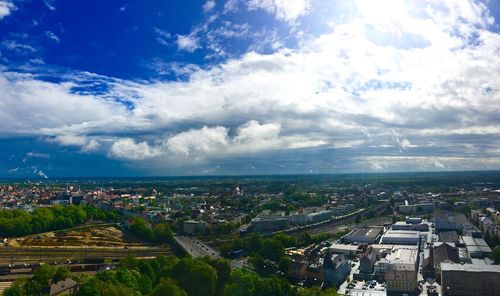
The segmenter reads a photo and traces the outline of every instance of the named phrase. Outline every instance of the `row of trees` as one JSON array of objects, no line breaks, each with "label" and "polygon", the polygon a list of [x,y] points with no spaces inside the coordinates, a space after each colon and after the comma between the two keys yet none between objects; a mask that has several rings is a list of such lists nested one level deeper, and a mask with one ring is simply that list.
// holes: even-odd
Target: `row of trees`
[{"label": "row of trees", "polygon": [[167,223],[163,222],[156,224],[151,224],[142,217],[134,217],[130,229],[131,232],[138,237],[146,241],[160,243],[165,243],[172,242],[173,238],[173,233],[170,226]]},{"label": "row of trees", "polygon": [[[121,296],[125,295],[178,296],[283,296],[330,296],[337,295],[335,290],[322,291],[317,288],[310,289],[294,287],[285,280],[275,276],[267,277],[262,277],[252,271],[244,270],[231,271],[229,261],[222,259],[213,260],[208,258],[194,259],[188,257],[180,259],[160,256],[152,260],[139,260],[132,258],[124,259],[117,270],[100,272],[92,277],[84,275],[74,279],[80,282],[80,288],[76,296]],[[8,296],[47,295],[50,284],[68,276],[67,270],[46,265],[37,270],[34,277],[24,282],[17,282],[3,293]]]},{"label": "row of trees", "polygon": [[74,227],[90,220],[110,220],[117,221],[120,216],[117,211],[109,210],[104,211],[94,206],[87,205],[83,206],[69,205],[70,206],[54,205],[56,206],[37,208],[31,213],[21,209],[5,210],[0,210],[0,234],[7,237],[20,236],[49,231]]},{"label": "row of trees", "polygon": [[56,283],[67,278],[71,276],[71,274],[67,267],[58,267],[45,264],[38,269],[34,272],[33,277],[25,281],[24,282],[20,280],[15,282],[12,287],[4,291],[3,295],[8,296],[43,295],[48,295],[50,289],[51,283]]}]

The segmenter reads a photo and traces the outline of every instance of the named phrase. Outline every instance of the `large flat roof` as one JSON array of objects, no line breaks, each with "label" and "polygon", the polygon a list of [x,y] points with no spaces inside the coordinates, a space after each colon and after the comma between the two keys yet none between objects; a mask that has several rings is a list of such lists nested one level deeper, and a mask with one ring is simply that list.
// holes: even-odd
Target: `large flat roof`
[{"label": "large flat roof", "polygon": [[467,264],[447,263],[443,263],[445,262],[441,263],[441,270],[444,271],[457,271],[478,272],[491,272],[500,273],[500,265],[475,264]]},{"label": "large flat roof", "polygon": [[418,239],[420,236],[419,232],[412,231],[398,230],[388,230],[384,235],[384,237],[404,238],[414,238]]},{"label": "large flat roof", "polygon": [[369,237],[375,239],[380,233],[383,229],[383,227],[379,226],[381,227],[377,227],[361,228],[357,229],[357,230],[350,234],[350,236],[355,236],[359,237],[362,236]]}]

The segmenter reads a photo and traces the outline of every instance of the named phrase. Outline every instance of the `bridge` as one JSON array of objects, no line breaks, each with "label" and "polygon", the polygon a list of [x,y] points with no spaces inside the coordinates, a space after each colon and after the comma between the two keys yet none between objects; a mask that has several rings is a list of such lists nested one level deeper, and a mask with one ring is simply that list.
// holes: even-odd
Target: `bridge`
[{"label": "bridge", "polygon": [[196,238],[183,236],[175,236],[174,239],[177,244],[182,248],[182,250],[194,258],[203,257],[207,256],[213,259],[222,258],[219,252]]}]

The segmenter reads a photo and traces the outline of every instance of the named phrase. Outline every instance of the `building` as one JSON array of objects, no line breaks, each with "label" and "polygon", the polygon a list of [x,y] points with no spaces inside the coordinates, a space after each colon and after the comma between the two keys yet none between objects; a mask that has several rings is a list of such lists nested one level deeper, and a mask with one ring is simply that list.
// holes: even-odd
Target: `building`
[{"label": "building", "polygon": [[423,274],[427,277],[436,278],[439,280],[441,273],[441,263],[445,262],[452,263],[460,263],[460,259],[459,252],[458,248],[452,243],[435,243],[434,246],[429,249],[429,257],[424,258],[423,265]]},{"label": "building", "polygon": [[328,253],[337,254],[343,254],[348,257],[352,257],[356,256],[359,251],[360,253],[359,246],[355,245],[350,245],[333,243],[328,247]]},{"label": "building", "polygon": [[415,231],[427,231],[430,229],[429,228],[428,224],[424,223],[410,223],[403,221],[398,221],[392,225],[392,229],[395,230]]},{"label": "building", "polygon": [[49,294],[50,296],[63,295],[74,295],[78,290],[78,282],[70,278],[66,279],[53,284],[51,284]]},{"label": "building", "polygon": [[341,216],[351,212],[355,210],[355,205],[353,204],[344,204],[346,205],[341,205],[334,207],[330,209],[332,212],[334,216]]},{"label": "building", "polygon": [[305,261],[301,260],[292,260],[289,265],[287,274],[290,279],[297,282],[303,280],[306,275],[307,268],[307,264]]},{"label": "building", "polygon": [[343,254],[335,254],[331,255],[325,255],[323,262],[323,287],[339,287],[345,279],[351,272],[351,266],[349,262]]},{"label": "building", "polygon": [[405,214],[410,214],[426,212],[426,213],[430,213],[434,211],[435,207],[434,203],[417,203],[419,204],[415,204],[409,205],[411,204],[399,205],[398,208],[400,213]]},{"label": "building", "polygon": [[455,231],[443,231],[439,233],[439,241],[449,243],[457,243],[459,242],[459,238],[457,232]]},{"label": "building", "polygon": [[414,224],[421,224],[422,222],[422,218],[416,217],[408,217],[408,215],[405,219],[406,224],[407,223]]},{"label": "building", "polygon": [[470,222],[465,215],[459,213],[445,212],[436,213],[434,219],[435,227],[438,233],[442,231],[456,231],[459,233],[463,233],[464,227],[469,228],[473,228]]},{"label": "building", "polygon": [[264,211],[255,218],[251,219],[251,225],[250,227],[253,231],[263,233],[267,233],[286,229],[290,227],[290,216],[286,216],[283,212],[272,214],[268,211]]},{"label": "building", "polygon": [[325,221],[331,219],[333,215],[332,211],[328,210],[323,210],[321,211],[312,213],[308,215],[308,219],[309,223],[317,223],[323,221]]},{"label": "building", "polygon": [[441,263],[441,276],[443,295],[466,296],[474,296],[478,295],[487,296],[500,296],[500,265],[476,264],[467,264]]},{"label": "building", "polygon": [[385,274],[385,278],[387,285],[387,290],[392,293],[396,292],[403,293],[412,293],[418,288],[417,281],[418,248],[413,246],[406,246],[393,249],[391,253],[386,256],[387,266]]},{"label": "building", "polygon": [[360,228],[351,232],[351,233],[344,237],[344,241],[347,243],[366,244],[371,244],[378,243],[379,240],[384,228],[382,227],[370,227],[368,228]]},{"label": "building", "polygon": [[392,230],[388,230],[382,237],[381,242],[383,244],[387,244],[410,245],[415,245],[419,244],[420,236],[419,232],[413,231]]},{"label": "building", "polygon": [[460,240],[466,247],[470,257],[473,258],[483,258],[488,257],[491,253],[491,249],[487,244],[484,239],[480,238],[475,238],[471,236],[461,236]]},{"label": "building", "polygon": [[295,213],[291,215],[290,220],[293,225],[306,225],[309,223],[309,219],[308,214],[301,212],[303,213]]},{"label": "building", "polygon": [[362,248],[362,253],[359,260],[360,264],[359,269],[360,273],[369,274],[373,273],[374,269],[374,265],[376,261],[375,251],[372,247],[367,245],[363,245]]}]

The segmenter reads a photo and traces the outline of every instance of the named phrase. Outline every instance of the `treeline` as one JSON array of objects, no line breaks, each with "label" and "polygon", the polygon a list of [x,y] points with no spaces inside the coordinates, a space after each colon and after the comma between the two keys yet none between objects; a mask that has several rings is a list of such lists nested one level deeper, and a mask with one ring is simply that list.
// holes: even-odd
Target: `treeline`
[{"label": "treeline", "polygon": [[[318,288],[299,288],[289,284],[286,280],[275,276],[263,277],[249,270],[231,270],[229,261],[222,259],[213,260],[208,258],[194,259],[188,257],[180,259],[173,257],[160,256],[152,260],[139,260],[132,258],[124,259],[117,270],[100,272],[93,276],[83,275],[73,278],[81,284],[76,296],[117,296],[132,295],[139,296],[143,295],[156,296],[291,296],[333,296],[338,294],[333,289],[322,291]],[[64,272],[51,268],[43,267],[35,272],[34,278],[23,281],[16,281],[13,286],[4,292],[7,296],[47,295],[50,285],[60,279]]]},{"label": "treeline", "polygon": [[163,243],[173,242],[173,233],[170,226],[165,222],[161,222],[157,224],[152,224],[147,221],[141,217],[136,217],[132,219],[129,229],[131,233],[140,238],[148,242]]},{"label": "treeline", "polygon": [[7,237],[20,236],[74,227],[84,223],[90,220],[95,220],[116,221],[120,219],[120,214],[113,210],[103,210],[94,206],[88,205],[82,205],[78,206],[74,205],[64,206],[60,205],[56,205],[51,207],[45,207],[37,208],[31,213],[27,211],[19,209],[9,210],[0,210],[0,234]]},{"label": "treeline", "polygon": [[44,264],[39,268],[34,271],[33,277],[25,281],[21,280],[16,281],[12,286],[4,291],[3,296],[17,296],[40,295],[49,295],[50,287],[51,283],[56,283],[69,277],[71,277],[71,273],[67,267],[58,267],[50,265]]}]

